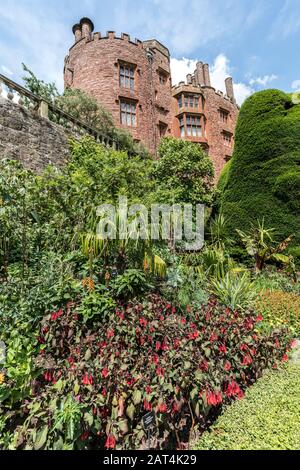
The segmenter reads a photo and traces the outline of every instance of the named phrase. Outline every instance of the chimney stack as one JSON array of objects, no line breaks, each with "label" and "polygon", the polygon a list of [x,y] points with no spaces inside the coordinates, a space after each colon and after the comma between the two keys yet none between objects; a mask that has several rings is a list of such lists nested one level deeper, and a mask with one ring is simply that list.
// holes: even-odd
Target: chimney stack
[{"label": "chimney stack", "polygon": [[227,96],[231,99],[231,101],[235,102],[234,92],[233,85],[233,79],[231,77],[227,77],[225,81],[226,92]]},{"label": "chimney stack", "polygon": [[77,42],[82,39],[82,29],[80,24],[75,24],[72,29],[73,33],[75,36],[75,42]]},{"label": "chimney stack", "polygon": [[204,85],[207,86],[211,86],[210,77],[209,66],[208,64],[204,64],[203,67],[204,81]]},{"label": "chimney stack", "polygon": [[94,25],[92,21],[88,18],[82,18],[80,22],[80,24],[82,28],[82,37],[84,38],[90,37],[91,34],[94,30]]},{"label": "chimney stack", "polygon": [[204,75],[203,63],[201,62],[197,62],[196,67],[197,81],[200,86],[203,86],[205,84]]},{"label": "chimney stack", "polygon": [[187,83],[189,85],[193,84],[192,83],[192,75],[190,74],[189,73],[186,77]]}]

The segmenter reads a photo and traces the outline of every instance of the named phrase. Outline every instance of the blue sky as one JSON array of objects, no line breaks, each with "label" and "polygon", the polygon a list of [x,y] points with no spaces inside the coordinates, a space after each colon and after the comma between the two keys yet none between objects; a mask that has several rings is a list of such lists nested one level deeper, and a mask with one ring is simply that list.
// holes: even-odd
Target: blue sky
[{"label": "blue sky", "polygon": [[126,32],[140,39],[157,38],[171,50],[174,83],[184,78],[186,74],[194,68],[197,59],[211,64],[212,84],[219,89],[223,89],[223,82],[226,76],[232,75],[235,82],[235,90],[239,102],[256,90],[271,87],[282,89],[289,92],[300,87],[300,0],[85,0],[0,0],[0,72],[20,82],[22,75],[21,62],[25,62],[37,75],[47,81],[56,81],[62,91],[62,72],[64,58],[73,42],[71,26],[84,16],[90,17],[95,22],[95,30],[104,33],[108,30],[114,30],[118,33]]}]

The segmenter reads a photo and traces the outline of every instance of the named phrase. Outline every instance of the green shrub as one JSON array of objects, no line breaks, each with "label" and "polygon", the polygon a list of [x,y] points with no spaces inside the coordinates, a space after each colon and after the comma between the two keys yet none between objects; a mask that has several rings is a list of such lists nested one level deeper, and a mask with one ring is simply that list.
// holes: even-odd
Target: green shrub
[{"label": "green shrub", "polygon": [[245,398],[229,407],[210,430],[203,434],[196,448],[202,450],[300,450],[300,366],[293,364],[281,370],[268,373],[246,392]]},{"label": "green shrub", "polygon": [[253,298],[255,294],[253,290],[253,284],[247,272],[242,274],[229,271],[224,277],[212,279],[210,283],[210,288],[211,292],[218,300],[222,304],[233,309],[243,309],[249,307]]},{"label": "green shrub", "polygon": [[253,222],[264,217],[266,225],[275,228],[280,241],[292,234],[295,234],[294,245],[299,245],[300,237],[299,185],[300,171],[300,143],[299,139],[300,131],[300,106],[292,103],[290,96],[277,90],[267,90],[255,94],[246,100],[241,109],[237,124],[234,153],[230,166],[225,168],[219,184],[222,191],[219,202],[222,212],[228,221],[228,232],[230,236],[234,236],[236,228],[247,232]]}]

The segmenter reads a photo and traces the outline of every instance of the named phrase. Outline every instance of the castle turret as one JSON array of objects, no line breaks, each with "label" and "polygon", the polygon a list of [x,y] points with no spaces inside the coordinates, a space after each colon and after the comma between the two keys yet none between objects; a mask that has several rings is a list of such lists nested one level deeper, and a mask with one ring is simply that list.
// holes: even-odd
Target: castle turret
[{"label": "castle turret", "polygon": [[227,96],[234,102],[235,102],[234,92],[233,85],[233,81],[232,77],[227,77],[225,81],[226,91]]}]

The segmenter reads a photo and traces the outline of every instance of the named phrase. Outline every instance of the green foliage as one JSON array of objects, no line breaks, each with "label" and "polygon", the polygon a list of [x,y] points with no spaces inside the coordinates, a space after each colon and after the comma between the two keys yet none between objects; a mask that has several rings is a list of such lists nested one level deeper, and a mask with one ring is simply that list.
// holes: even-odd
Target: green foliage
[{"label": "green foliage", "polygon": [[300,106],[292,103],[290,96],[277,90],[266,90],[253,95],[246,100],[241,109],[239,116],[236,130],[234,154],[229,167],[226,167],[225,172],[221,179],[221,210],[229,222],[228,231],[230,235],[234,234],[236,229],[248,231],[253,223],[264,216],[266,225],[275,228],[279,239],[284,239],[294,233],[294,245],[299,245],[300,237],[299,201],[300,153],[299,137],[300,133]]},{"label": "green foliage", "polygon": [[119,298],[123,299],[127,299],[135,297],[145,293],[151,289],[151,287],[153,288],[149,282],[144,272],[140,270],[136,269],[128,269],[121,275],[116,278],[112,285],[115,295]]},{"label": "green foliage", "polygon": [[110,296],[108,292],[105,292],[105,288],[102,289],[98,288],[98,291],[90,292],[86,295],[82,297],[80,306],[77,308],[78,312],[83,318],[86,323],[90,320],[103,321],[107,320],[108,315],[116,308],[116,304],[112,297]]},{"label": "green foliage", "polygon": [[66,89],[63,95],[56,98],[55,105],[60,109],[66,112],[66,113],[83,122],[89,126],[97,130],[105,135],[111,135],[114,128],[114,124],[112,116],[97,100],[79,89]]},{"label": "green foliage", "polygon": [[159,159],[155,164],[154,173],[154,177],[157,183],[157,200],[164,203],[185,203],[198,204],[202,203],[207,205],[211,205],[213,196],[213,178],[214,174],[212,162],[208,156],[202,149],[200,145],[196,145],[186,141],[173,138],[165,138],[161,140],[159,148]]},{"label": "green foliage", "polygon": [[243,309],[248,308],[253,300],[255,293],[253,289],[253,285],[249,277],[248,273],[241,274],[233,272],[227,272],[225,276],[220,278],[213,278],[210,283],[211,293],[216,296],[216,297],[220,303],[233,309]]},{"label": "green foliage", "polygon": [[246,392],[245,398],[229,407],[213,426],[210,430],[204,433],[196,447],[199,450],[300,450],[300,366],[295,364],[276,371],[268,373]]},{"label": "green foliage", "polygon": [[22,64],[23,69],[27,74],[27,76],[24,76],[23,79],[25,83],[26,88],[28,88],[31,92],[40,97],[43,98],[53,104],[54,104],[56,99],[59,97],[59,93],[55,83],[47,83],[42,80],[38,79],[32,71],[24,64]]},{"label": "green foliage", "polygon": [[257,225],[252,225],[250,232],[247,234],[237,229],[237,232],[246,248],[248,254],[254,258],[255,263],[255,267],[258,271],[262,271],[267,261],[275,261],[287,265],[293,265],[293,260],[288,256],[281,254],[288,246],[292,240],[292,236],[290,236],[280,243],[279,244],[274,241],[273,235],[274,229],[265,228],[264,219],[262,221],[258,221]]}]

